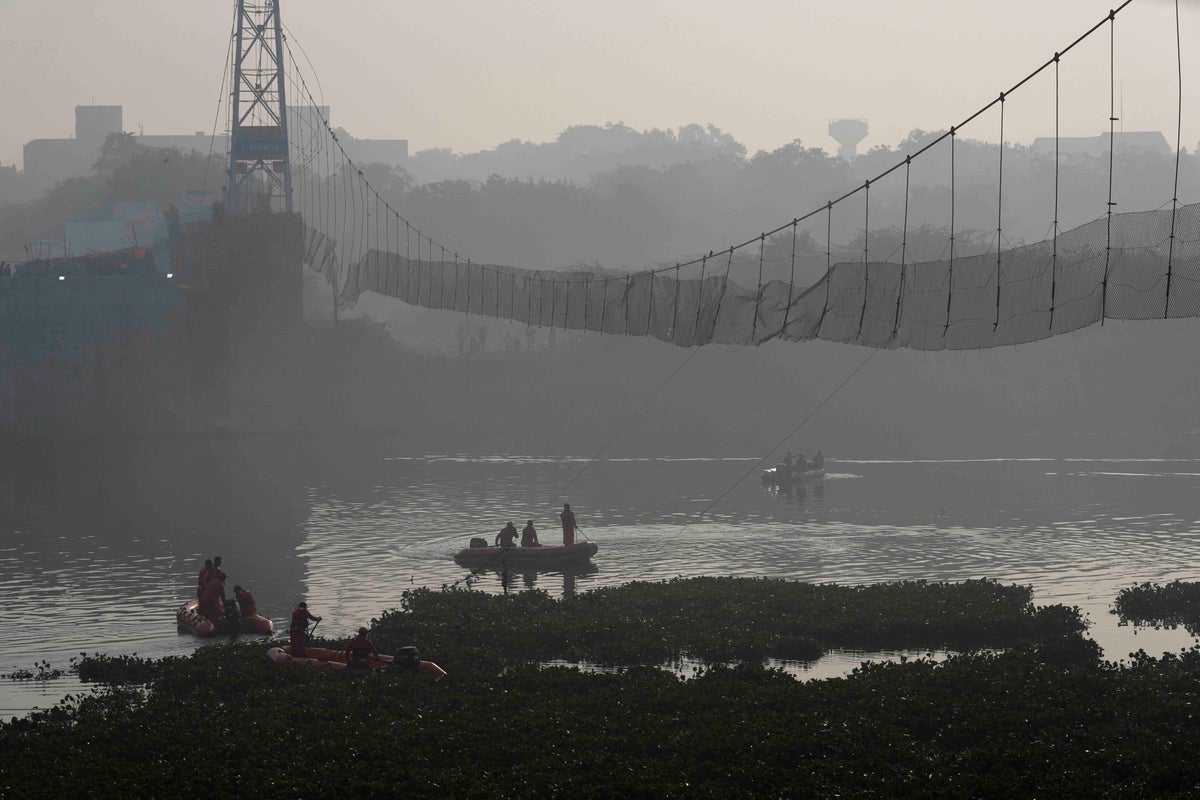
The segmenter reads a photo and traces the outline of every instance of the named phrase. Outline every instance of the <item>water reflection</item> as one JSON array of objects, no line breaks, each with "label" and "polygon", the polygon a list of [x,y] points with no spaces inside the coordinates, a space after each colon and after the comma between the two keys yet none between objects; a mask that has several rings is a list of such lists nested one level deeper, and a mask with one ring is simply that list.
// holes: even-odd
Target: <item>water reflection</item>
[{"label": "water reflection", "polygon": [[518,590],[527,590],[540,589],[554,596],[571,597],[577,593],[577,578],[597,575],[601,570],[594,562],[586,565],[552,570],[542,570],[530,569],[512,570],[498,567],[475,573],[476,577],[472,583],[473,587],[484,590],[494,590],[496,582],[503,593]]}]

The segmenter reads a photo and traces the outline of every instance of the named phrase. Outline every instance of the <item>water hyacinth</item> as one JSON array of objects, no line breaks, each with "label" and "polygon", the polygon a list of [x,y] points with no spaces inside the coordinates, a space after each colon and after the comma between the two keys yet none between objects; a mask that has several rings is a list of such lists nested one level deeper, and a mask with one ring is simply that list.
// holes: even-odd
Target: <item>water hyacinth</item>
[{"label": "water hyacinth", "polygon": [[[411,643],[450,671],[443,679],[405,669],[366,674],[330,673],[268,661],[263,642],[204,647],[190,657],[157,661],[143,689],[121,685],[0,726],[0,797],[179,796],[194,789],[197,774],[229,776],[243,796],[377,796],[516,797],[1005,796],[1180,796],[1200,785],[1200,722],[1192,712],[1200,698],[1200,649],[1154,659],[1142,653],[1127,664],[1103,662],[1072,609],[1034,609],[1027,591],[988,582],[831,587],[756,580],[698,579],[629,586],[557,601],[538,593],[488,597],[472,591],[414,592],[371,624],[382,651]],[[756,662],[803,636],[824,648],[850,640],[866,646],[971,643],[984,647],[937,663],[925,658],[863,666],[844,678],[805,682]],[[740,638],[752,640],[751,657],[727,666],[713,660],[686,679],[658,666],[665,653],[737,656]],[[604,659],[615,671],[595,673],[541,662],[575,655]]]},{"label": "water hyacinth", "polygon": [[1177,580],[1165,585],[1145,583],[1122,589],[1118,594],[1112,611],[1124,622],[1162,627],[1172,627],[1182,625],[1194,636],[1200,634],[1200,582],[1187,582]]}]

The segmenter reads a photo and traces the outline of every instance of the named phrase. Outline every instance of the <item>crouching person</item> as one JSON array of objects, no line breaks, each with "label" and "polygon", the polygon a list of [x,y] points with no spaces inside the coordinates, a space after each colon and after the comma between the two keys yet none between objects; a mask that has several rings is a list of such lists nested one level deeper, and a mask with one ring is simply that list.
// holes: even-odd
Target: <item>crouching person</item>
[{"label": "crouching person", "polygon": [[378,657],[378,650],[369,637],[369,630],[365,627],[361,627],[357,635],[348,642],[345,652],[346,662],[350,668],[359,669],[366,669],[369,665],[369,658],[373,655]]}]

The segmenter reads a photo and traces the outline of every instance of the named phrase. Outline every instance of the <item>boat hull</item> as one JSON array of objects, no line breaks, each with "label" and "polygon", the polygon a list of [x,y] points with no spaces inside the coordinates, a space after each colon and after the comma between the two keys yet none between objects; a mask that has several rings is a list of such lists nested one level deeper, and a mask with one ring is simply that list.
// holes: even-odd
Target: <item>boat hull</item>
[{"label": "boat hull", "polygon": [[455,561],[461,565],[474,568],[493,569],[552,569],[586,564],[598,551],[598,545],[593,542],[578,542],[571,545],[532,547],[474,547],[464,548],[455,555]]},{"label": "boat hull", "polygon": [[793,486],[821,481],[826,475],[824,468],[804,471],[794,471],[789,474],[777,466],[764,470],[761,476],[761,482],[766,486],[784,486],[789,485]]},{"label": "boat hull", "polygon": [[258,614],[243,615],[234,623],[227,619],[213,620],[201,614],[198,609],[198,601],[193,600],[182,604],[177,611],[177,625],[180,630],[204,638],[222,635],[234,635],[242,633],[256,635],[271,635],[275,629],[273,621]]},{"label": "boat hull", "polygon": [[[327,672],[338,672],[350,669],[346,661],[344,651],[315,647],[306,647],[304,656],[293,656],[291,646],[271,647],[266,653],[272,662],[279,664],[296,664]],[[447,673],[434,662],[421,660],[416,657],[414,647],[413,652],[405,653],[400,656],[386,655],[368,657],[367,665],[370,670],[411,667],[418,671],[443,677]]]}]

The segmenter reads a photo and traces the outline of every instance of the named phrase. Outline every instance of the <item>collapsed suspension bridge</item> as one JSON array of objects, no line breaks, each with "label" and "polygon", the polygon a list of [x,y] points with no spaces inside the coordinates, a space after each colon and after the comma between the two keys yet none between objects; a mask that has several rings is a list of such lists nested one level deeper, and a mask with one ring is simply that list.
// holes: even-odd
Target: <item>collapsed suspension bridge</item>
[{"label": "collapsed suspension bridge", "polygon": [[[1180,130],[1176,131],[1174,177],[1169,202],[1154,210],[1117,213],[1113,178],[1117,169],[1117,20],[1133,0],[1128,0],[1062,50],[960,123],[929,139],[893,166],[809,212],[739,244],[675,264],[626,273],[600,270],[554,271],[481,263],[463,257],[407,220],[350,159],[300,71],[286,37],[278,40],[287,51],[291,84],[315,111],[294,117],[287,131],[295,172],[287,176],[306,224],[305,263],[328,279],[340,304],[349,305],[368,290],[416,306],[508,320],[527,325],[656,338],[682,347],[709,344],[757,345],[776,339],[792,341],[819,339],[881,348],[974,349],[1034,341],[1113,319],[1185,318],[1200,315],[1200,205],[1179,202]],[[1108,109],[1107,192],[1093,221],[1065,231],[1060,224],[1060,177],[1064,168],[1059,127],[1062,64],[1086,40],[1108,40]],[[1047,237],[1038,243],[1013,245],[1006,239],[1005,210],[1012,181],[1005,174],[1005,110],[1033,79],[1053,80],[1055,135],[1049,176],[1038,190],[1047,208]],[[995,229],[987,252],[956,253],[956,150],[989,112],[998,119],[998,144],[995,148]],[[911,257],[909,215],[914,167],[936,157],[948,162],[947,233],[943,257],[918,263]],[[901,213],[899,251],[883,258],[871,253],[873,196],[888,186]],[[824,242],[823,276],[805,286],[796,281],[797,260],[813,256],[797,249],[799,239]],[[861,234],[861,256],[848,260],[834,240],[835,227]],[[767,252],[787,266],[787,277],[763,277]],[[1178,113],[1182,119],[1183,76],[1177,5],[1175,51],[1179,62]]]}]

